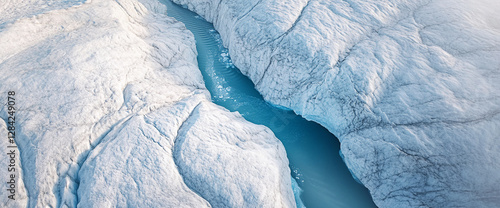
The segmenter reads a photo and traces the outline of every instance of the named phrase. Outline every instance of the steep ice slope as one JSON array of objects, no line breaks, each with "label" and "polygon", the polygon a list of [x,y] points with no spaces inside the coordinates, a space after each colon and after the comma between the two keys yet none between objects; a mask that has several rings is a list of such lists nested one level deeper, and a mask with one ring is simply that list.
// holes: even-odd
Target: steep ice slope
[{"label": "steep ice slope", "polygon": [[425,207],[491,207],[500,205],[500,137],[500,19],[496,13],[500,8],[500,2],[491,0],[470,1],[430,0],[409,1],[397,0],[372,1],[290,0],[229,1],[209,0],[174,0],[213,22],[230,51],[234,64],[250,77],[267,100],[293,109],[306,118],[319,122],[340,138],[347,165],[371,192],[377,205],[384,207],[420,206]]},{"label": "steep ice slope", "polygon": [[[234,114],[212,104],[196,64],[196,53],[193,36],[182,24],[164,15],[166,8],[155,1],[120,0],[116,1],[95,0],[85,2],[55,1],[23,2],[7,1],[2,5],[0,35],[0,100],[6,101],[7,91],[16,90],[16,142],[21,152],[22,178],[19,187],[20,200],[15,202],[1,199],[2,207],[77,207],[113,207],[117,206],[156,207],[206,207],[223,203],[236,206],[265,207],[295,207],[287,158],[282,145],[267,128],[254,125]],[[2,152],[6,152],[6,128],[4,122],[0,127]],[[2,105],[0,112],[1,119],[6,120],[6,106]],[[0,181],[6,181],[8,176],[1,167]],[[205,154],[203,164],[197,155]],[[241,129],[228,128],[228,123]],[[262,178],[261,172],[268,174]],[[204,131],[203,126],[211,128]]]}]

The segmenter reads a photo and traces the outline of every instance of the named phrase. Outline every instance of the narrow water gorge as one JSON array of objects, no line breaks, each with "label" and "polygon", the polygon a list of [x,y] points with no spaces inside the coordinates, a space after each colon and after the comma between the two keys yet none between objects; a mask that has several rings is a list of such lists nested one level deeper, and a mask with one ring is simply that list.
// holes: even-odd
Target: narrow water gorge
[{"label": "narrow water gorge", "polygon": [[[220,36],[211,24],[198,15],[167,0],[161,0],[167,7],[168,16],[172,17],[184,23],[189,30],[194,34],[198,53],[198,63],[207,88],[211,94],[213,102],[224,107],[233,112],[237,111],[246,119],[251,122],[267,126],[285,146],[293,177],[302,191],[300,198],[296,200],[299,207],[302,202],[307,207],[375,207],[368,190],[363,186],[355,181],[339,154],[340,145],[337,138],[319,124],[306,120],[292,111],[274,106],[267,102],[263,98],[255,88],[253,83],[236,68],[232,63],[227,49],[223,47]],[[294,187],[297,198],[300,192],[298,187]]]}]

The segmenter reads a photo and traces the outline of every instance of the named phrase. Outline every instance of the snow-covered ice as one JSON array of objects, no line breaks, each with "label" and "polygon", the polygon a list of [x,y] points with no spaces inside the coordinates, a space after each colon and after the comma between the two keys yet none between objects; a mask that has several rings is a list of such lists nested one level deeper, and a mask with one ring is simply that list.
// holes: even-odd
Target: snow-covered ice
[{"label": "snow-covered ice", "polygon": [[383,207],[495,207],[500,205],[500,92],[500,17],[496,14],[500,9],[500,2],[495,0],[480,0],[476,1],[428,0],[407,1],[403,0],[288,0],[231,1],[213,0],[174,0],[214,23],[231,55],[234,64],[253,81],[266,99],[276,104],[291,108],[306,118],[322,124],[340,139],[346,163],[351,170],[370,191],[377,205]]},{"label": "snow-covered ice", "polygon": [[[6,200],[5,191],[0,192],[0,206],[5,207],[149,207],[206,207],[224,205],[236,207],[295,207],[288,162],[284,148],[268,128],[248,123],[239,115],[228,111],[210,102],[210,97],[197,66],[194,38],[184,25],[165,15],[166,8],[155,0],[93,0],[89,1],[4,1],[0,8],[0,99],[6,101],[7,91],[16,90],[16,141],[21,152],[22,180],[18,184],[19,201]],[[6,125],[2,121],[0,128],[2,158],[6,157]],[[0,180],[7,181],[6,160],[1,159]],[[6,121],[6,105],[1,107],[0,116]]]},{"label": "snow-covered ice", "polygon": [[[121,128],[114,128],[92,152],[81,170],[79,196],[84,200],[78,205],[84,207],[156,207],[166,202],[166,207],[293,207],[290,189],[291,183],[288,170],[284,148],[278,140],[272,139],[270,130],[264,127],[250,124],[240,116],[232,114],[210,103],[202,95],[197,98],[181,101],[169,108],[163,108],[142,116],[133,116],[123,123]],[[111,190],[104,193],[103,189]]]},{"label": "snow-covered ice", "polygon": [[[3,207],[26,207],[27,203],[27,195],[26,190],[24,186],[23,180],[18,180],[23,177],[19,165],[19,152],[18,148],[8,148],[8,146],[12,146],[7,139],[8,135],[7,126],[3,119],[0,123],[0,135],[2,138],[0,141],[0,150],[3,156],[5,155],[0,162],[0,172],[3,184],[2,189],[0,193],[0,205]],[[13,173],[14,177],[10,177]],[[11,196],[14,200],[10,199]],[[11,159],[12,153],[14,153],[12,157]]]}]

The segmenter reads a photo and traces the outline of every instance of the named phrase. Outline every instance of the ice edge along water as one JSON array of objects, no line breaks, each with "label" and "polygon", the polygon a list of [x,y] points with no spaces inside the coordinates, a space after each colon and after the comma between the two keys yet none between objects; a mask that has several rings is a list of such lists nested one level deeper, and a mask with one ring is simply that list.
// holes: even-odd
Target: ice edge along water
[{"label": "ice edge along water", "polygon": [[304,194],[301,200],[299,192],[295,192],[297,200],[304,201],[307,206],[316,207],[328,206],[345,207],[369,207],[374,205],[366,189],[355,182],[356,179],[347,168],[339,155],[334,153],[339,152],[337,139],[325,129],[316,123],[307,121],[288,109],[274,105],[263,100],[262,96],[256,91],[252,82],[235,68],[232,62],[227,49],[223,47],[221,38],[212,25],[196,14],[169,1],[163,1],[167,6],[167,14],[184,23],[194,34],[197,41],[198,57],[198,63],[208,89],[211,93],[214,102],[230,110],[239,112],[247,119],[252,122],[268,126],[284,144],[291,162],[294,178],[300,181]]},{"label": "ice edge along water", "polygon": [[[196,18],[202,21],[206,21],[200,16],[194,16],[189,13],[190,11],[186,8],[182,8],[186,11],[182,11],[181,6],[175,4],[168,0],[165,1],[161,1],[167,6],[167,15],[168,15],[185,24],[190,24],[183,21],[184,19],[178,18],[179,13],[188,13],[185,17],[186,18]],[[301,208],[305,208],[304,204],[300,197],[303,191],[300,187],[297,182],[297,178],[292,177],[291,183],[297,207]],[[221,57],[224,59],[223,61],[226,65],[226,67],[232,67],[232,64],[229,55],[226,50],[226,53],[220,52]],[[213,99],[230,99],[226,96],[214,91],[211,92]],[[197,44],[205,44],[207,37],[197,37]],[[216,35],[216,30],[209,29],[205,31]],[[214,41],[212,42],[221,41],[216,36],[213,37]],[[195,34],[195,39],[197,35],[196,31],[190,31]],[[206,87],[209,91],[214,89],[210,87]],[[281,106],[281,110],[289,110]],[[215,59],[219,59],[220,57],[211,57]],[[212,76],[217,76],[216,74],[212,72]],[[205,78],[205,83],[206,83],[209,78]],[[205,69],[200,69],[203,67],[199,66],[200,70],[207,70]],[[224,104],[219,103],[219,105],[224,106]],[[221,47],[222,43],[218,46]],[[237,70],[235,67],[233,70]],[[207,74],[207,72],[201,74]],[[222,86],[218,86],[219,89]],[[238,113],[243,113],[242,111]]]},{"label": "ice edge along water", "polygon": [[[280,206],[293,207],[294,203],[287,158],[282,145],[267,128],[249,123],[239,116],[211,103],[200,73],[196,66],[196,54],[193,37],[181,24],[164,15],[165,7],[156,1],[121,0],[117,1],[95,0],[84,2],[57,2],[49,5],[45,2],[7,1],[2,8],[0,41],[0,91],[3,101],[7,91],[15,89],[17,97],[17,141],[20,148],[25,186],[29,195],[19,189],[20,199],[14,202],[6,200],[5,192],[0,192],[2,206],[10,207],[65,206],[101,207],[116,206],[156,207],[165,206],[165,200],[175,207],[209,206],[224,203],[234,206]],[[183,117],[191,113],[197,104],[196,118],[183,133],[185,146],[176,157],[183,165],[181,174],[173,159],[172,146]],[[207,184],[213,189],[198,189],[197,193],[217,195],[203,199],[189,188]],[[268,175],[245,174],[254,171],[264,172]],[[211,138],[210,142],[198,141],[198,137]],[[208,164],[198,161],[202,156],[204,160],[213,159]],[[2,119],[5,119],[6,106],[2,106]],[[205,125],[212,125],[211,131],[203,131]],[[230,123],[240,127],[235,129],[225,125]],[[247,192],[241,192],[241,187],[246,187]],[[2,171],[1,179],[8,175]],[[190,187],[184,182],[189,181]]]},{"label": "ice edge along water", "polygon": [[500,137],[500,31],[500,19],[495,11],[500,9],[500,2],[493,0],[466,1],[434,0],[331,1],[325,0],[258,1],[174,0],[213,23],[231,53],[235,65],[256,84],[256,88],[271,102],[294,109],[298,113],[325,126],[340,139],[346,162],[355,175],[369,188],[377,205],[384,207],[410,207],[414,206],[435,207],[451,206],[492,207],[500,205],[500,176],[497,171],[500,167]]}]

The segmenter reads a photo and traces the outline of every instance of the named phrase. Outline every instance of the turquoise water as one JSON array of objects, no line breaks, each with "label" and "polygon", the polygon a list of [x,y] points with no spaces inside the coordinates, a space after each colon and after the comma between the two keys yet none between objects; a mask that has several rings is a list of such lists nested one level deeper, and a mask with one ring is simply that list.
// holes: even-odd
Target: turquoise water
[{"label": "turquoise water", "polygon": [[[232,63],[227,49],[222,46],[220,36],[215,30],[212,25],[196,14],[167,0],[160,1],[168,6],[168,15],[184,23],[195,36],[198,53],[198,63],[207,88],[211,93],[213,102],[232,111],[237,111],[249,121],[269,127],[285,146],[290,163],[293,177],[302,191],[300,198],[306,207],[312,208],[319,207],[375,207],[367,189],[354,180],[339,154],[340,145],[337,138],[324,128],[316,123],[308,121],[297,115],[292,111],[278,108],[266,102],[255,88],[253,83],[236,68]],[[293,191],[299,196],[300,191],[296,186]]]}]

